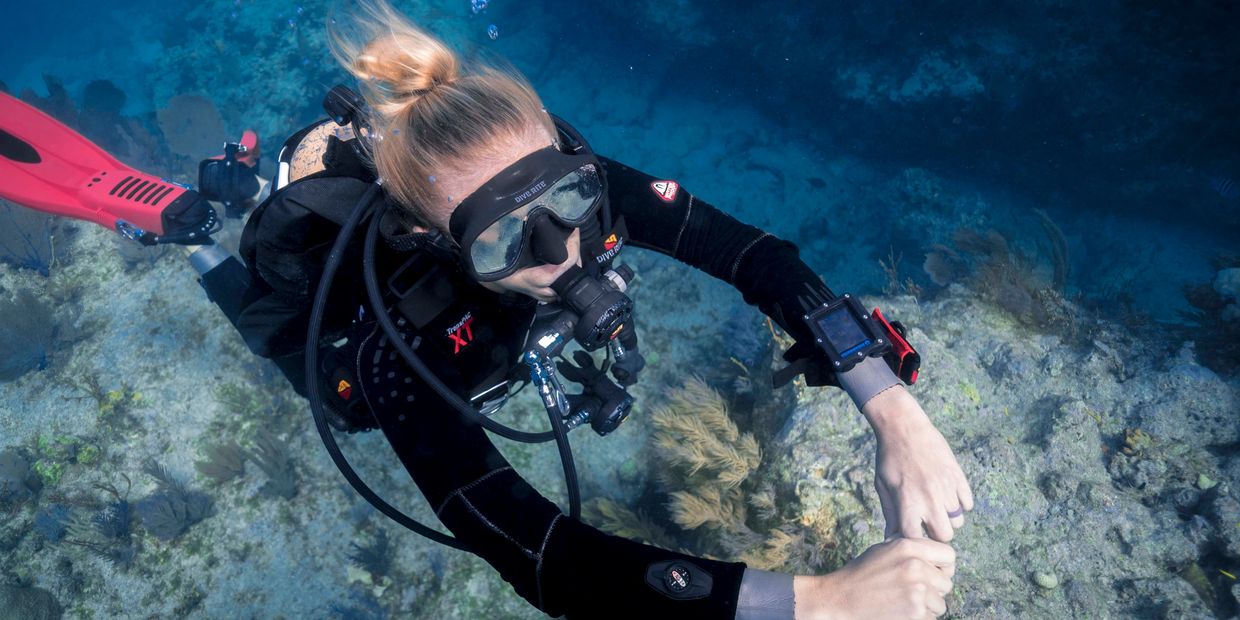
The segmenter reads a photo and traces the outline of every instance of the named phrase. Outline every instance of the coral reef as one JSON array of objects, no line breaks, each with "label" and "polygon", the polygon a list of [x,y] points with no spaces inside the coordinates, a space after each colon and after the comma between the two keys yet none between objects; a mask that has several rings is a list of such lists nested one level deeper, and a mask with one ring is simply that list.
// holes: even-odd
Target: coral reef
[{"label": "coral reef", "polygon": [[56,347],[58,331],[52,309],[42,298],[25,289],[9,292],[0,287],[0,382],[13,380],[31,371],[42,370],[48,367]]},{"label": "coral reef", "polygon": [[933,244],[927,253],[922,267],[932,281],[941,286],[961,282],[1022,323],[1031,326],[1067,330],[1073,328],[1073,318],[1065,314],[1069,311],[1060,292],[1066,283],[1068,268],[1066,242],[1054,223],[1042,211],[1038,219],[1051,241],[1053,277],[1049,283],[1036,273],[1037,263],[1018,248],[1013,247],[1005,236],[992,229],[983,233],[967,228],[959,228],[952,236],[953,246]]},{"label": "coral reef", "polygon": [[[1016,338],[1009,321],[986,321],[990,304],[957,288],[946,297],[914,307],[902,300],[885,302],[913,328],[911,339],[928,359],[938,360],[911,391],[949,441],[969,478],[978,504],[953,542],[958,554],[957,588],[949,602],[953,617],[1063,617],[1091,615],[1104,607],[1123,617],[1146,617],[1148,608],[1166,610],[1165,617],[1230,617],[1236,608],[1229,591],[1240,554],[1240,503],[1235,502],[1235,478],[1224,475],[1225,456],[1240,438],[1234,415],[1237,389],[1198,364],[1189,345],[1173,355],[1151,354],[1150,343],[1127,336],[1120,326],[1105,327],[1108,355],[1090,343],[1074,343],[1055,333]],[[841,531],[849,531],[882,517],[870,483],[873,443],[866,429],[838,413],[838,396],[805,390],[783,439],[792,446],[794,471],[823,471],[797,486],[802,505],[835,504]],[[842,480],[854,482],[861,509],[840,505]],[[956,337],[967,325],[975,336],[966,343]],[[1013,564],[1011,552],[1023,558]],[[1121,372],[1114,359],[1124,360]]]},{"label": "coral reef", "polygon": [[32,468],[28,460],[15,449],[8,449],[0,452],[0,507],[23,502],[33,497],[40,489],[42,485]]},{"label": "coral reef", "polygon": [[290,499],[297,494],[298,488],[296,472],[292,462],[287,443],[264,428],[259,430],[254,440],[254,447],[247,452],[248,457],[267,475],[268,481],[262,488],[263,493],[271,497]]},{"label": "coral reef", "polygon": [[193,525],[214,513],[211,499],[201,492],[189,489],[162,466],[153,461],[148,461],[144,466],[143,470],[157,481],[157,491],[135,504],[135,512],[146,530],[158,539],[170,541],[183,533]]},{"label": "coral reef", "polygon": [[203,450],[203,454],[207,459],[195,462],[196,470],[217,484],[227,482],[244,474],[246,461],[248,456],[245,450],[239,446],[235,440],[226,440],[222,442],[208,444]]},{"label": "coral reef", "polygon": [[1188,326],[1178,330],[1181,337],[1195,341],[1197,354],[1204,365],[1221,374],[1235,376],[1240,368],[1240,257],[1230,256],[1219,256],[1213,258],[1212,263],[1217,272],[1213,282],[1186,286],[1183,294],[1193,309],[1181,312],[1182,318],[1188,322]]},{"label": "coral reef", "polygon": [[216,155],[223,141],[227,139],[227,134],[223,120],[212,101],[202,96],[182,94],[172,97],[164,108],[159,109],[156,114],[159,126],[170,149],[174,153],[192,162],[196,162],[210,156]]},{"label": "coral reef", "polygon": [[[1223,265],[1209,271],[1172,229],[1097,227],[1081,214],[1114,213],[1125,221],[1196,222],[1225,234],[1240,225],[1240,212],[1215,178],[1236,178],[1239,116],[1224,114],[1236,55],[1215,2],[1176,6],[1175,18],[1155,3],[1020,4],[998,12],[877,3],[735,3],[719,8],[686,1],[557,5],[492,3],[491,14],[472,18],[460,2],[402,3],[421,23],[459,43],[469,32],[525,70],[550,107],[578,125],[602,153],[679,179],[725,210],[795,242],[834,287],[911,294],[909,278],[927,294],[888,300],[926,360],[922,381],[910,389],[945,434],[974,485],[977,507],[952,543],[960,554],[949,614],[956,618],[1233,617],[1240,555],[1235,369],[1233,314],[1240,308]],[[0,583],[22,585],[0,589],[0,613],[43,614],[18,603],[13,591],[53,593],[74,617],[539,617],[485,563],[393,532],[388,587],[349,560],[380,535],[354,533],[359,511],[321,450],[297,450],[303,493],[273,502],[262,478],[212,487],[212,500],[230,518],[209,520],[167,545],[140,530],[121,545],[120,498],[80,494],[154,455],[175,471],[190,471],[193,446],[203,446],[203,480],[238,476],[261,428],[297,447],[311,441],[299,397],[270,379],[271,364],[255,363],[185,271],[152,255],[114,256],[102,231],[70,224],[57,229],[47,271],[0,266],[1,298],[29,289],[64,331],[79,323],[89,335],[71,350],[53,340],[47,371],[12,378],[0,400],[0,452],[21,455],[20,491],[5,503],[0,521]],[[652,370],[638,402],[661,399],[659,379],[699,367],[728,398],[737,439],[706,429],[741,456],[746,433],[758,446],[758,465],[730,478],[689,458],[631,502],[666,461],[640,424],[578,450],[586,495],[612,495],[587,516],[613,532],[676,549],[737,559],[737,545],[782,570],[823,572],[881,537],[882,512],[873,489],[874,437],[838,390],[766,388],[771,355],[747,355],[754,326],[742,312],[725,329],[731,349],[714,341],[736,292],[678,267],[637,287]],[[182,93],[210,97],[229,137],[252,125],[270,145],[319,116],[323,90],[343,78],[322,40],[323,1],[294,4],[204,0],[175,14],[171,31],[153,20],[129,73],[75,77],[26,95],[130,164],[190,182],[189,158],[169,152],[154,111],[127,118],[122,109],[157,109]],[[1157,287],[1169,272],[1197,279],[1212,291],[1186,295],[1195,310],[1185,329],[1097,322],[1061,296],[1073,284],[1104,305],[1146,309],[1175,296],[1180,283]],[[1010,263],[1015,248],[1045,248],[1036,264],[1008,273],[949,241],[958,227],[1003,229]],[[379,436],[348,438],[361,469],[380,473],[385,498],[412,491]],[[505,455],[543,489],[558,489],[557,464],[540,453],[504,446]],[[81,539],[117,552],[140,550],[126,574],[71,542],[70,521]],[[926,257],[939,289],[908,270],[913,250],[928,239],[951,248]],[[245,399],[201,398],[205,389],[244,384]],[[276,453],[267,463],[294,488],[290,460]],[[1064,228],[1059,233],[1024,204],[1046,206]],[[51,59],[35,57],[15,71],[38,74]],[[222,438],[239,438],[227,456],[209,454]],[[828,555],[813,567],[802,537]],[[493,21],[504,35],[495,43],[481,33]],[[433,514],[411,501],[418,518],[433,522]],[[630,54],[635,40],[651,54]]]},{"label": "coral reef", "polygon": [[0,200],[0,260],[24,269],[31,269],[47,277],[57,258],[54,241],[57,228],[55,219],[45,214]]},{"label": "coral reef", "polygon": [[[656,407],[650,418],[655,430],[650,442],[660,465],[657,478],[668,499],[669,518],[683,531],[695,534],[687,548],[714,556],[737,559],[757,568],[791,571],[821,569],[832,544],[798,522],[781,520],[772,487],[754,475],[762,461],[759,445],[751,433],[741,432],[729,415],[723,396],[699,378],[689,378],[678,388],[668,391],[666,402]],[[628,523],[619,531],[644,532],[647,537],[666,539],[660,530],[652,528],[641,513],[624,514],[612,509],[612,521]],[[795,506],[785,506],[785,510],[795,511]]]}]

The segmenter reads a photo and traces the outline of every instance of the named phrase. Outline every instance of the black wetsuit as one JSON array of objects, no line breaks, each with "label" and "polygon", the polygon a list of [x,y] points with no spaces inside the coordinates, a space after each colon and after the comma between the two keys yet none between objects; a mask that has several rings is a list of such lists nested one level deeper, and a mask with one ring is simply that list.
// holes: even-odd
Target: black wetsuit
[{"label": "black wetsuit", "polygon": [[[353,369],[365,398],[390,443],[443,524],[463,543],[494,567],[522,597],[550,615],[589,618],[733,618],[745,564],[695,558],[606,534],[566,515],[529,485],[496,449],[483,429],[466,421],[416,377],[393,350],[382,333],[375,330],[363,338]],[[800,339],[806,335],[799,318],[804,298],[825,298],[826,288],[818,276],[800,260],[795,246],[727,215],[681,189],[670,190],[655,178],[604,158],[612,217],[624,219],[628,237],[610,240],[611,247],[625,244],[662,252],[735,286],[746,299]],[[445,372],[445,382],[459,389],[483,378],[452,376],[458,355],[483,355],[515,361],[514,343],[523,339],[531,307],[474,286],[472,306],[448,312],[419,329],[393,311],[392,317],[429,367]],[[669,560],[687,561],[694,567],[696,583],[712,582],[707,595],[689,600],[661,583]],[[267,334],[249,333],[242,327],[252,348]],[[296,383],[294,363],[289,377]]]}]

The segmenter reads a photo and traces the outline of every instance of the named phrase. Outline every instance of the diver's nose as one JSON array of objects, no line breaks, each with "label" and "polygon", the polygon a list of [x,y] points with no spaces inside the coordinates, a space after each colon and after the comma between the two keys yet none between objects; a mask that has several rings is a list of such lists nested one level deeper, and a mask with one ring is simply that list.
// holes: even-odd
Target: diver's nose
[{"label": "diver's nose", "polygon": [[539,263],[556,265],[564,262],[568,258],[567,241],[573,230],[561,226],[545,214],[539,214],[530,222],[533,227],[531,234],[531,254]]}]

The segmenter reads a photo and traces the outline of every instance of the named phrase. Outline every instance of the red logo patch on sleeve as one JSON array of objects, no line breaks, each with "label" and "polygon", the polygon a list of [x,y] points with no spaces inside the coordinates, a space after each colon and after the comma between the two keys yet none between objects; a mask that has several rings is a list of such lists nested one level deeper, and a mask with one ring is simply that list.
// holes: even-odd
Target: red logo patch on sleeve
[{"label": "red logo patch on sleeve", "polygon": [[678,191],[679,187],[678,183],[672,180],[664,180],[662,181],[656,181],[651,183],[651,188],[662,201],[670,203],[674,201]]}]

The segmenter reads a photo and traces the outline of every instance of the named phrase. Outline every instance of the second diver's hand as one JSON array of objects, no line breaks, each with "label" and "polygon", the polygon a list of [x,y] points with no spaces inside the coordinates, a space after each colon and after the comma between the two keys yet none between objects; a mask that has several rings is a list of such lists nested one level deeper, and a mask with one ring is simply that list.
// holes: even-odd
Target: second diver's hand
[{"label": "second diver's hand", "polygon": [[949,445],[911,394],[902,386],[895,386],[876,395],[863,404],[862,412],[873,428],[877,438],[876,469],[876,486],[886,523],[885,536],[889,539],[895,536],[918,538],[924,537],[923,528],[935,540],[947,542],[953,538],[954,530],[964,524],[964,513],[973,509],[973,498],[970,486]]},{"label": "second diver's hand", "polygon": [[872,546],[837,571],[821,576],[796,576],[793,581],[795,601],[795,620],[900,620],[936,618],[946,612],[945,597],[951,588],[955,567],[955,553],[949,545],[926,539],[897,538]]}]

